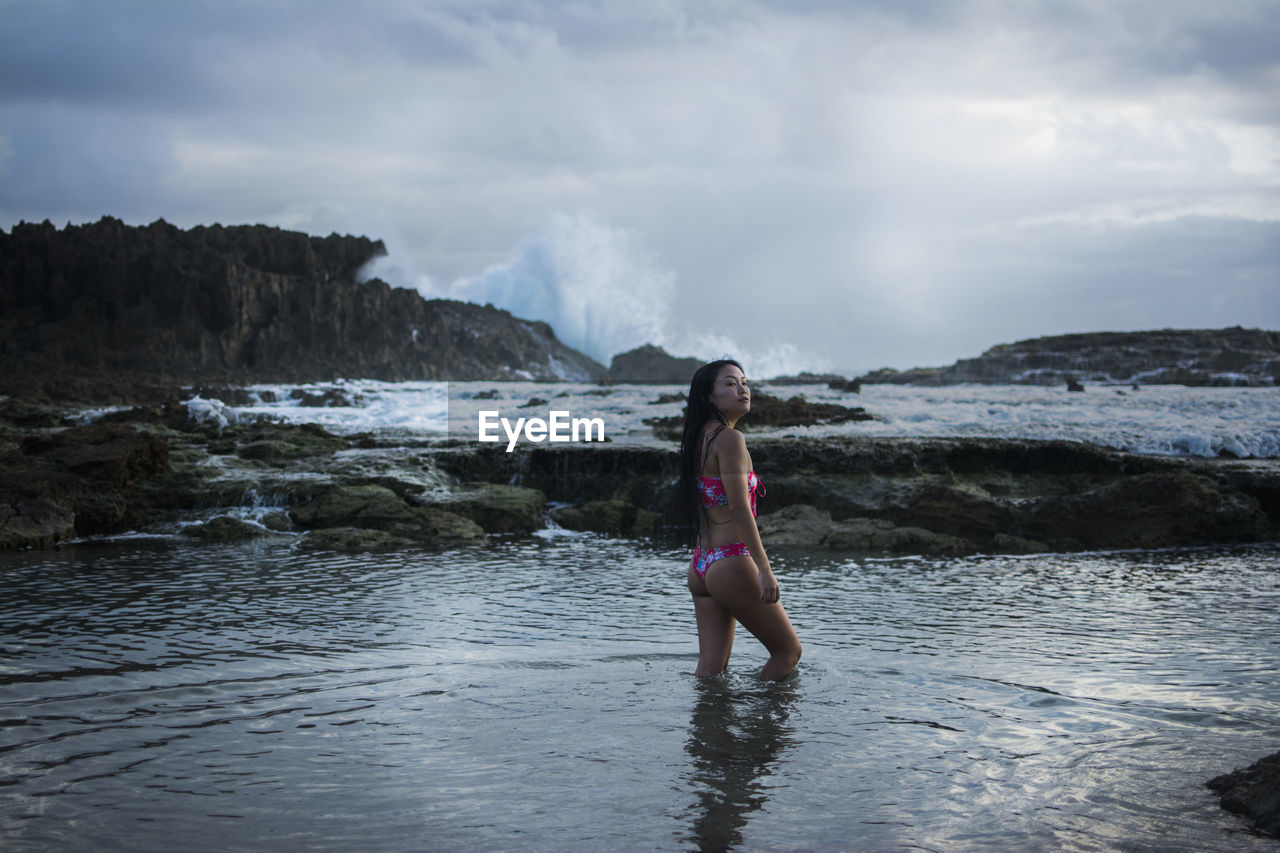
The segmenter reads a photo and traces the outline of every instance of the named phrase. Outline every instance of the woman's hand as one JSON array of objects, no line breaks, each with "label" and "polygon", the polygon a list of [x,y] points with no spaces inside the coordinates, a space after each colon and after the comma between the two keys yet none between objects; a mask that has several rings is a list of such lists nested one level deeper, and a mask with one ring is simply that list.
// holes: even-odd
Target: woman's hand
[{"label": "woman's hand", "polygon": [[761,601],[768,603],[777,603],[780,599],[780,585],[770,570],[766,569],[759,573],[759,578],[761,590]]}]

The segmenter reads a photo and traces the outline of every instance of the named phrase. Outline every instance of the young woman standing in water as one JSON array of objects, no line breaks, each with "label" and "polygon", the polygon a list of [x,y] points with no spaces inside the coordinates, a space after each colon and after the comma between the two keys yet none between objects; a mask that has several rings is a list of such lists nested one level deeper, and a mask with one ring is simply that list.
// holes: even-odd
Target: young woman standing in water
[{"label": "young woman standing in water", "polygon": [[725,671],[731,653],[736,623],[741,622],[768,650],[771,656],[758,676],[764,680],[781,680],[791,673],[802,654],[799,640],[780,601],[780,589],[770,567],[755,521],[757,496],[764,496],[764,485],[753,470],[743,435],[733,427],[750,409],[750,392],[740,364],[725,358],[702,366],[692,378],[684,422],[676,502],[678,520],[692,532],[695,546],[688,574],[688,586],[693,596],[699,641],[699,661],[695,676],[712,677]]}]

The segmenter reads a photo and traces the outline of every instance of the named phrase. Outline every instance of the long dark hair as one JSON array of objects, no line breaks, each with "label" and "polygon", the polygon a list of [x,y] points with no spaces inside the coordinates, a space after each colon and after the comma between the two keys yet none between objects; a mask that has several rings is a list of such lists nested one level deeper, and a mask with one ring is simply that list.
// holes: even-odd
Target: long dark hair
[{"label": "long dark hair", "polygon": [[688,544],[696,544],[701,520],[701,503],[698,487],[698,481],[703,464],[702,429],[709,419],[727,424],[725,417],[711,401],[716,379],[723,368],[729,364],[743,370],[736,360],[726,358],[709,362],[698,369],[691,380],[684,417],[679,466],[679,475],[673,507],[673,520]]}]

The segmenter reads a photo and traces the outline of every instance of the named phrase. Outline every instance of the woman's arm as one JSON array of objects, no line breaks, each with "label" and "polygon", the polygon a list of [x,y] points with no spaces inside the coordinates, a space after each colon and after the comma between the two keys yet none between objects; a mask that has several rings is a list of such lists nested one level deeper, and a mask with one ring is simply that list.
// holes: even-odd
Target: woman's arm
[{"label": "woman's arm", "polygon": [[740,541],[745,543],[759,570],[761,593],[761,600],[772,603],[778,601],[780,596],[779,584],[773,574],[752,512],[748,482],[750,460],[743,435],[735,430],[729,429],[722,432],[715,442],[721,480],[727,496],[730,517]]}]

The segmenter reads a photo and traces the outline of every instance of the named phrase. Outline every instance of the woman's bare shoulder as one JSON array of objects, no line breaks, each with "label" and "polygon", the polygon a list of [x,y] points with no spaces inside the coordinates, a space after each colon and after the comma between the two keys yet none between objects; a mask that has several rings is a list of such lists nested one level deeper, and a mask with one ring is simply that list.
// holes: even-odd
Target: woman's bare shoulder
[{"label": "woman's bare shoulder", "polygon": [[712,444],[713,451],[722,470],[734,470],[740,468],[745,472],[749,470],[750,460],[744,436],[735,429],[724,429]]}]

